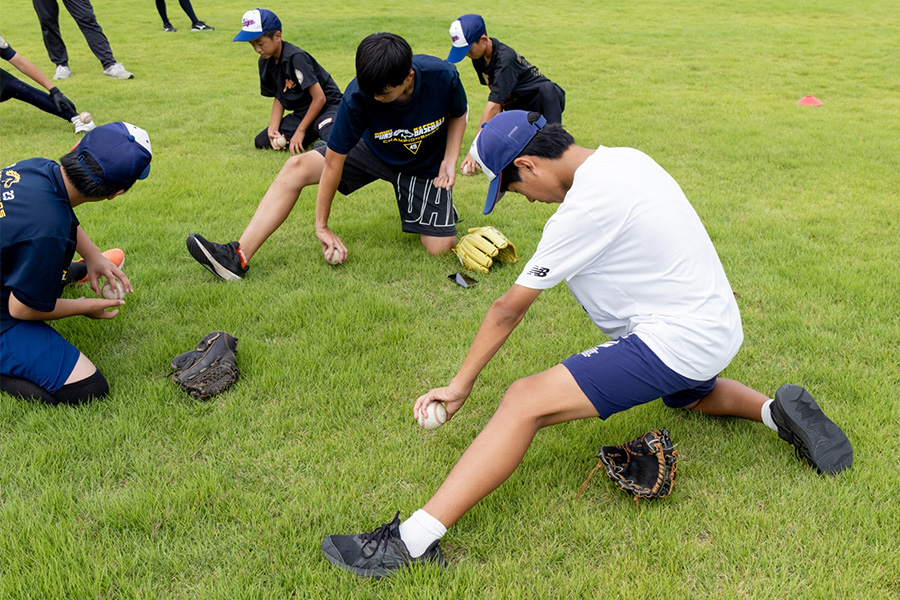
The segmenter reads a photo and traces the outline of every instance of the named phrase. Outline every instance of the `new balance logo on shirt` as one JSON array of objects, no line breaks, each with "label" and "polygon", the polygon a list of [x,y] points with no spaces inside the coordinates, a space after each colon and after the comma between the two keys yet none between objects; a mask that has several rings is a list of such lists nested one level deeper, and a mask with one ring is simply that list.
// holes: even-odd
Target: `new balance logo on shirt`
[{"label": "new balance logo on shirt", "polygon": [[527,275],[531,276],[540,277],[546,277],[549,272],[549,268],[539,267],[540,266],[535,266],[528,271]]}]

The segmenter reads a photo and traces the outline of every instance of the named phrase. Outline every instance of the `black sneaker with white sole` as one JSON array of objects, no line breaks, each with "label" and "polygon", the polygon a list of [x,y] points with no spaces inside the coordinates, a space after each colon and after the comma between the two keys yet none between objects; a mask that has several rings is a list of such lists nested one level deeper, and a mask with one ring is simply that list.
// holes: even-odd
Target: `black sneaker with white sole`
[{"label": "black sneaker with white sole", "polygon": [[240,243],[236,241],[223,245],[208,241],[199,234],[190,234],[186,240],[186,245],[191,256],[213,274],[224,280],[241,280],[246,273],[249,267],[242,266],[237,250]]},{"label": "black sneaker with white sole", "polygon": [[852,466],[853,460],[853,453],[851,444],[845,433],[825,415],[811,395],[802,386],[787,384],[778,389],[771,407],[772,417],[778,429],[778,436],[794,445],[797,457],[805,460],[820,473],[833,475]]},{"label": "black sneaker with white sole", "polygon": [[384,524],[372,532],[353,535],[330,535],[322,541],[322,551],[328,561],[341,568],[362,577],[377,579],[389,575],[394,571],[410,567],[414,564],[434,562],[443,568],[447,566],[437,541],[419,557],[412,558],[399,533],[399,511],[392,522]]}]

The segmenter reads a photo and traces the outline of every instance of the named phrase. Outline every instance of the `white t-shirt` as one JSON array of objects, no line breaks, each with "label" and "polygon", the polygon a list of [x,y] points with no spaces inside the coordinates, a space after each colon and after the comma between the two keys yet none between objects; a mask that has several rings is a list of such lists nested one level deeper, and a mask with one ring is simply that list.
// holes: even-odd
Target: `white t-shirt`
[{"label": "white t-shirt", "polygon": [[668,367],[685,377],[702,382],[721,372],[736,354],[743,340],[739,311],[720,260],[701,221],[675,180],[646,154],[631,148],[608,148],[601,146],[576,171],[573,184],[561,205],[545,225],[541,241],[516,283],[532,289],[549,289],[563,280],[598,328],[613,339],[635,332]]}]

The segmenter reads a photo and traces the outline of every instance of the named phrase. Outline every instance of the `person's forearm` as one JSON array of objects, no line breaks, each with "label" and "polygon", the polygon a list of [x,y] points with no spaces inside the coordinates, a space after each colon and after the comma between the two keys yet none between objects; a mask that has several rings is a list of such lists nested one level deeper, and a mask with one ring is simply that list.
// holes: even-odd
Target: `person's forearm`
[{"label": "person's forearm", "polygon": [[466,126],[466,114],[459,117],[451,118],[448,124],[447,139],[445,150],[444,161],[450,161],[455,165],[459,158],[460,150]]},{"label": "person's forearm", "polygon": [[309,107],[303,119],[298,127],[298,131],[306,132],[319,115],[326,102],[326,98],[320,84],[317,83],[309,88],[312,99]]},{"label": "person's forearm", "polygon": [[278,131],[284,114],[284,110],[283,106],[277,98],[273,100],[273,105],[270,118],[269,131]]},{"label": "person's forearm", "polygon": [[31,63],[28,59],[17,53],[9,62],[21,72],[28,77],[43,87],[49,92],[54,86],[47,76],[42,73],[36,66]]},{"label": "person's forearm", "polygon": [[522,320],[533,302],[539,294],[541,290],[533,290],[515,285],[511,290],[496,300],[491,306],[483,321],[457,374],[451,384],[470,392],[478,375],[504,344],[512,332]]},{"label": "person's forearm", "polygon": [[488,101],[481,118],[481,125],[491,120],[495,116],[499,114],[502,110],[502,106],[499,104],[494,102]]},{"label": "person's forearm", "polygon": [[77,231],[76,250],[81,257],[88,263],[99,257],[102,257],[102,253],[98,246],[96,246],[88,236],[81,226],[79,224]]},{"label": "person's forearm", "polygon": [[49,312],[42,312],[29,307],[18,300],[14,292],[10,294],[9,305],[9,309],[10,315],[17,319],[25,321],[42,321],[55,320],[84,314],[83,310],[85,307],[80,300],[70,299],[58,299],[53,310]]},{"label": "person's forearm", "polygon": [[327,148],[325,163],[317,191],[315,215],[315,226],[317,230],[327,228],[332,204],[339,184],[346,155],[342,155]]}]

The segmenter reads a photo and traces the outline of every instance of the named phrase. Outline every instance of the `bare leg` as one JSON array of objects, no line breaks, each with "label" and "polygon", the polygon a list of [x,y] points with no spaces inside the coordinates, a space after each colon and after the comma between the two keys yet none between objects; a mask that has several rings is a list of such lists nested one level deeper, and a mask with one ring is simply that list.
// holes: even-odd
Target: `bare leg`
[{"label": "bare leg", "polygon": [[80,355],[72,372],[66,380],[64,385],[66,385],[83,380],[92,375],[97,369],[89,359],[82,353]]},{"label": "bare leg", "polygon": [[597,411],[581,390],[568,370],[561,364],[545,371],[517,381],[509,387],[493,417],[465,452],[437,492],[423,509],[448,528],[479,501],[503,483],[519,465],[538,429],[563,422],[599,416]]},{"label": "bare leg", "polygon": [[453,236],[449,237],[439,237],[423,235],[420,235],[421,242],[429,254],[436,255],[447,253],[454,247],[456,239]]},{"label": "bare leg", "polygon": [[686,408],[698,412],[715,416],[732,416],[761,422],[761,412],[763,404],[770,399],[767,396],[737,381],[724,378],[718,378],[715,386],[709,394]]},{"label": "bare leg", "polygon": [[250,259],[268,238],[288,217],[305,186],[318,184],[324,165],[324,157],[317,152],[311,151],[289,158],[262,199],[253,217],[241,236],[239,243],[246,260]]}]

